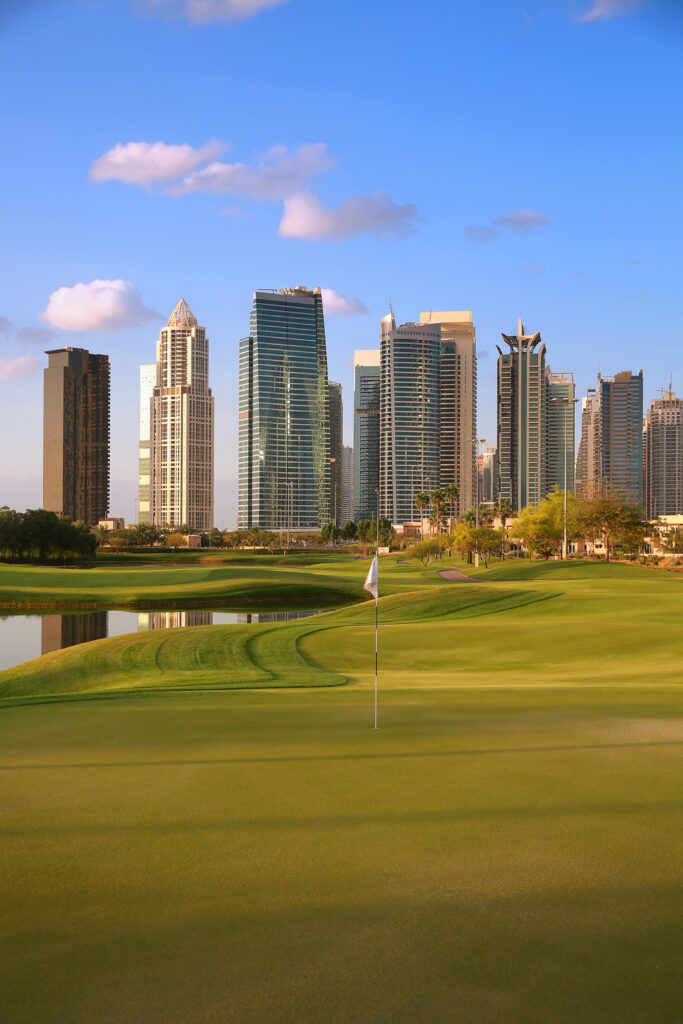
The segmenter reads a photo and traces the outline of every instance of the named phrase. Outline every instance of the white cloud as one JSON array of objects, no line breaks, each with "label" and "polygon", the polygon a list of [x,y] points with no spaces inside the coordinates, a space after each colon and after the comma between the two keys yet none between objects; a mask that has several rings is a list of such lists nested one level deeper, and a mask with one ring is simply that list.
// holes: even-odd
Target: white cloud
[{"label": "white cloud", "polygon": [[343,295],[331,289],[323,288],[322,291],[323,303],[323,307],[326,314],[333,315],[349,316],[367,314],[368,310],[364,303],[356,298]]},{"label": "white cloud", "polygon": [[282,145],[274,146],[261,155],[254,166],[241,163],[228,164],[217,160],[187,175],[181,183],[169,189],[170,194],[183,195],[194,192],[209,192],[215,194],[231,193],[259,200],[278,200],[303,188],[316,175],[332,167],[335,161],[329,154],[325,143],[306,144],[290,149]]},{"label": "white cloud", "polygon": [[79,283],[72,287],[62,287],[51,294],[45,311],[39,314],[40,318],[58,329],[69,330],[118,331],[154,319],[162,319],[160,315],[143,305],[138,288],[130,282],[119,280],[95,280],[89,283]]},{"label": "white cloud", "polygon": [[225,144],[214,140],[197,149],[187,144],[174,145],[159,141],[155,143],[137,142],[119,143],[94,161],[90,168],[89,177],[94,181],[118,180],[130,184],[136,184],[148,187],[153,183],[169,181],[187,174],[204,161],[214,159],[225,149]]},{"label": "white cloud", "polygon": [[597,21],[608,21],[616,17],[628,14],[643,4],[644,0],[593,0],[592,7],[582,15],[578,17],[578,21],[585,23],[589,23]]},{"label": "white cloud", "polygon": [[141,0],[144,6],[154,12],[161,11],[173,17],[185,17],[190,23],[201,25],[215,21],[226,22],[251,18],[263,10],[287,3],[289,0]]},{"label": "white cloud", "polygon": [[550,217],[528,209],[520,208],[494,218],[492,222],[495,226],[506,227],[518,233],[526,234],[534,228],[548,224],[552,221]]},{"label": "white cloud", "polygon": [[279,229],[279,234],[284,237],[294,237],[309,240],[327,238],[345,238],[368,232],[385,237],[396,237],[404,235],[414,230],[415,222],[421,220],[415,204],[398,205],[386,192],[378,190],[369,195],[351,196],[335,207],[325,207],[317,196],[309,192],[286,197],[284,203],[284,212]]},{"label": "white cloud", "polygon": [[12,330],[12,325],[10,321],[4,316],[0,316],[0,337],[9,338],[11,334]]},{"label": "white cloud", "polygon": [[21,357],[0,358],[0,381],[8,380],[17,377],[31,375],[35,373],[40,369],[40,362],[32,356],[19,356]]},{"label": "white cloud", "polygon": [[51,343],[55,336],[55,332],[47,328],[40,326],[28,326],[17,329],[16,334],[16,340],[23,344],[33,345],[42,347]]},{"label": "white cloud", "polygon": [[477,225],[467,225],[464,230],[466,240],[480,243],[484,243],[497,236],[498,232],[494,227]]}]

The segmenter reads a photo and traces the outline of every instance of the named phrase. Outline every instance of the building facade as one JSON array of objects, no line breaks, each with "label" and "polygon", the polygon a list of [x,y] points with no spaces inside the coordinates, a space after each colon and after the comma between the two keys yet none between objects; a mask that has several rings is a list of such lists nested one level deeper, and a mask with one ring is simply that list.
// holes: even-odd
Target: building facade
[{"label": "building facade", "polygon": [[589,389],[581,401],[581,437],[576,460],[575,481],[575,490],[577,494],[588,493],[593,490],[600,479],[600,398],[595,388]]},{"label": "building facade", "polygon": [[614,489],[621,497],[642,507],[643,503],[643,375],[641,370],[637,375],[628,370],[609,378],[598,377],[598,390],[600,405],[600,482]]},{"label": "building facade", "polygon": [[330,520],[330,431],[329,396],[324,315],[321,289],[298,288],[254,291],[249,336],[240,341],[239,398],[239,473],[238,526],[277,530],[315,531]]},{"label": "building facade", "polygon": [[437,488],[440,482],[439,459],[439,369],[442,331],[440,324],[424,324],[406,323],[397,327],[393,312],[381,321],[379,514],[396,524],[414,520],[417,512],[415,494]]},{"label": "building facade", "polygon": [[478,502],[492,504],[497,500],[498,467],[497,450],[496,445],[485,443],[482,451],[477,457],[478,485],[478,494],[475,498],[474,504]]},{"label": "building facade", "polygon": [[663,391],[661,398],[652,401],[645,420],[643,440],[644,444],[643,457],[645,514],[649,521],[662,516],[683,516],[683,399],[677,397],[670,387],[668,391]]},{"label": "building facade", "polygon": [[440,487],[455,485],[458,489],[457,513],[461,514],[474,506],[476,499],[476,451],[473,442],[477,437],[477,371],[476,334],[471,311],[434,311],[420,314],[420,324],[440,324],[441,336],[439,363],[439,459]]},{"label": "building facade", "polygon": [[526,334],[520,318],[516,335],[501,335],[509,350],[504,352],[497,346],[499,354],[497,370],[497,439],[499,478],[498,488],[499,496],[510,501],[514,509],[518,510],[529,504],[537,504],[545,495],[547,393],[545,349],[540,333]]},{"label": "building facade", "polygon": [[358,350],[354,352],[354,391],[353,502],[354,512],[352,518],[357,522],[363,519],[376,520],[379,483],[380,432],[380,349],[374,350]]},{"label": "building facade", "polygon": [[343,525],[354,518],[354,448],[344,445],[342,452],[342,499],[341,518],[340,523]]},{"label": "building facade", "polygon": [[108,515],[110,479],[110,365],[107,355],[95,355],[84,349],[68,347],[47,352],[49,365],[44,372],[43,461],[43,507],[91,526]]},{"label": "building facade", "polygon": [[565,490],[565,475],[567,491],[573,493],[575,489],[575,390],[573,374],[553,374],[548,367],[546,374],[546,399],[547,403],[546,424],[546,460],[544,494],[556,487],[561,490]]},{"label": "building facade", "polygon": [[330,517],[336,526],[342,526],[344,522],[342,514],[343,492],[342,466],[343,450],[343,416],[342,387],[340,383],[330,381],[328,385],[329,407],[330,465]]},{"label": "building facade", "polygon": [[[176,527],[186,525],[193,529],[205,531],[213,528],[214,460],[214,402],[209,384],[208,341],[205,328],[200,325],[186,301],[182,298],[171,314],[157,341],[157,356],[154,373],[151,366],[141,368],[139,519],[151,521],[157,527]],[[149,422],[146,416],[149,395]]]}]

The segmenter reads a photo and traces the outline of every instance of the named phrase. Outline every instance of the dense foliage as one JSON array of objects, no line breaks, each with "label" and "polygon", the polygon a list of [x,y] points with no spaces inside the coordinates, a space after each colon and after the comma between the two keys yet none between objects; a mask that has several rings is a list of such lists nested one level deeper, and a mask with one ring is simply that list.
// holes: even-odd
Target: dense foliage
[{"label": "dense foliage", "polygon": [[52,560],[63,562],[78,557],[91,558],[94,554],[98,542],[91,532],[83,523],[75,523],[69,518],[44,509],[30,510],[20,513],[5,506],[0,509],[0,557],[4,560],[48,562]]}]

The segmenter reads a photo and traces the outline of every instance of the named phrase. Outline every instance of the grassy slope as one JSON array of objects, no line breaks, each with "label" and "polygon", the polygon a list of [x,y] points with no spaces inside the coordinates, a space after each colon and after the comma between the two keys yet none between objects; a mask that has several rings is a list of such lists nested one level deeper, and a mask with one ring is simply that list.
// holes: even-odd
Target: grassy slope
[{"label": "grassy slope", "polygon": [[[117,689],[117,700],[5,706],[0,714],[1,908],[6,947],[0,965],[3,1012],[13,1024],[89,1024],[214,1022],[312,1024],[322,1021],[535,1024],[667,1024],[681,1017],[677,964],[681,920],[680,693],[682,582],[664,573],[549,569],[547,579],[448,584],[427,570],[382,562],[381,643],[381,729],[371,730],[374,607],[368,603],[289,624],[176,630],[100,641],[38,660],[0,676],[0,692],[16,696]],[[326,562],[323,573],[357,586],[367,565]],[[265,676],[271,691],[200,692],[205,685],[263,687]],[[310,690],[287,688],[348,679],[358,685]],[[133,701],[122,691],[134,683],[147,698]]]}]

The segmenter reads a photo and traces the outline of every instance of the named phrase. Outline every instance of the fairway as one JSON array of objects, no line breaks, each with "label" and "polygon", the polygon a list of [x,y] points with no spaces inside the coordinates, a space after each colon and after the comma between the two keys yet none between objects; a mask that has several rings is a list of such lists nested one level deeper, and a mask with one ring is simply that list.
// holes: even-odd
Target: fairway
[{"label": "fairway", "polygon": [[[5,942],[0,972],[4,1009],[12,1024],[56,1019],[65,1024],[195,1022],[441,1021],[582,1024],[667,1024],[681,1018],[679,987],[681,935],[681,699],[683,580],[671,574],[624,566],[494,566],[472,586],[449,583],[436,574],[456,560],[424,569],[387,558],[381,565],[380,730],[371,730],[374,607],[368,603],[281,625],[195,628],[102,640],[48,656],[0,675],[1,910]],[[339,559],[300,572],[330,576],[350,588],[362,583],[368,563]]]}]

